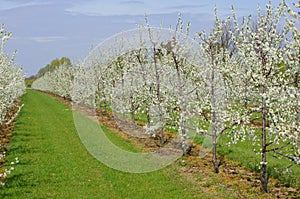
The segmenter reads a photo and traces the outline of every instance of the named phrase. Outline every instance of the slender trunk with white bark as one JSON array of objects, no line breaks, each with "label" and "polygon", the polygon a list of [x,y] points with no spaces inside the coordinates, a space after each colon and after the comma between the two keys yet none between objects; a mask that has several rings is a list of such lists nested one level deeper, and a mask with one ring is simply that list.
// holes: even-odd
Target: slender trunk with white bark
[{"label": "slender trunk with white bark", "polygon": [[163,117],[162,108],[161,106],[162,102],[160,88],[160,77],[159,70],[157,65],[156,50],[155,45],[153,51],[154,64],[156,80],[156,95],[158,102],[157,102],[159,118],[159,133],[161,140],[161,144],[164,144],[163,129]]},{"label": "slender trunk with white bark", "polygon": [[[263,96],[262,101],[262,135],[261,133],[262,139],[262,157],[261,157],[262,162],[260,174],[260,179],[262,187],[263,192],[268,192],[268,186],[267,167],[267,148],[266,133],[267,117],[267,113],[266,100]],[[264,93],[264,89],[262,92]]]},{"label": "slender trunk with white bark", "polygon": [[217,140],[218,136],[217,131],[217,124],[216,105],[215,80],[215,62],[213,52],[211,52],[211,56],[212,60],[211,62],[212,66],[211,76],[210,83],[210,100],[211,104],[212,126],[212,133],[211,131],[212,139],[212,145],[213,155],[212,160],[214,167],[214,169],[215,173],[219,173],[219,163],[217,160]]},{"label": "slender trunk with white bark", "polygon": [[182,145],[183,155],[186,155],[187,153],[186,138],[187,140],[186,125],[186,107],[184,98],[183,85],[181,74],[180,72],[178,60],[177,61],[176,56],[173,52],[172,55],[172,56],[175,63],[176,71],[177,75],[177,79],[178,85],[177,84],[179,97],[180,109],[180,116],[179,127],[181,132],[182,140]]}]

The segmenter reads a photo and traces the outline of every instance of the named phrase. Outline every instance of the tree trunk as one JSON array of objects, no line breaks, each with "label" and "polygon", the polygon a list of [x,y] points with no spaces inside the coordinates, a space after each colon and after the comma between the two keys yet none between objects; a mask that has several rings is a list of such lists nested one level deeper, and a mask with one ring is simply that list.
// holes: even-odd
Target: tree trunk
[{"label": "tree trunk", "polygon": [[156,54],[156,50],[155,45],[153,50],[154,56],[153,54],[154,62],[155,71],[156,81],[156,94],[158,102],[157,107],[158,105],[159,117],[159,123],[160,127],[159,129],[159,133],[161,140],[161,144],[164,144],[163,129],[163,116],[161,104],[162,103],[160,89],[160,77],[157,64]]},{"label": "tree trunk", "polygon": [[182,141],[182,145],[183,155],[186,155],[187,153],[186,138],[187,140],[186,129],[186,117],[185,113],[186,111],[185,100],[183,99],[184,95],[183,90],[183,85],[180,71],[179,66],[179,64],[174,53],[172,53],[173,59],[174,60],[177,74],[177,78],[178,86],[177,84],[179,97],[180,109],[180,117],[179,126],[181,131]]},{"label": "tree trunk", "polygon": [[[263,192],[268,193],[268,185],[267,166],[267,149],[266,151],[267,145],[267,140],[266,136],[267,132],[266,133],[267,121],[267,107],[265,93],[266,95],[266,88],[267,88],[265,83],[264,82],[261,86],[261,90],[260,90],[262,102],[261,113],[262,111],[262,130],[261,135],[262,141],[261,145],[262,153],[261,162],[262,166],[261,168],[260,175],[261,187]],[[261,48],[260,51],[260,52],[262,60],[261,67],[262,65],[261,71],[262,69],[262,75],[264,80],[268,78],[268,73],[269,73],[266,69],[266,59],[265,55],[262,50]]]},{"label": "tree trunk", "polygon": [[147,127],[149,130],[151,123],[150,110],[150,108],[146,108],[147,122]]},{"label": "tree trunk", "polygon": [[104,113],[107,114],[107,106],[105,101],[104,104]]},{"label": "tree trunk", "polygon": [[217,136],[215,135],[212,136],[213,142],[213,157],[212,159],[214,167],[214,171],[215,173],[219,173],[219,164],[217,160]]},{"label": "tree trunk", "polygon": [[[143,80],[144,82],[144,87],[145,87],[149,86],[147,85],[146,70],[144,66],[143,62],[141,58],[141,55],[139,54],[136,56],[141,67]],[[149,105],[147,105],[146,110],[147,124],[147,128],[149,129],[151,125],[150,109]],[[149,88],[149,94],[151,94],[152,90],[151,85]],[[140,51],[139,52],[140,54]]]},{"label": "tree trunk", "polygon": [[184,125],[182,125],[184,122],[181,121],[181,123],[183,123],[181,125],[183,129],[182,130],[182,145],[183,155],[187,155],[187,149],[186,142],[187,136],[186,135],[186,131],[185,127],[182,126]]},{"label": "tree trunk", "polygon": [[[125,87],[125,83],[124,76],[122,73],[122,92],[121,90],[122,95],[122,99],[125,100],[125,92],[124,94]],[[123,109],[123,107],[121,108],[122,110],[122,122],[125,126],[126,122],[126,118],[125,120],[126,116],[125,113]]]},{"label": "tree trunk", "polygon": [[131,118],[132,126],[135,127],[135,112],[133,109],[131,112]]},{"label": "tree trunk", "polygon": [[268,185],[267,168],[267,164],[266,166],[267,160],[267,153],[266,149],[267,145],[266,140],[266,126],[267,122],[266,113],[266,101],[263,97],[262,102],[262,165],[260,173],[260,179],[263,192],[269,193],[268,192]]},{"label": "tree trunk", "polygon": [[133,127],[135,128],[135,112],[134,99],[132,95],[130,96],[131,108],[130,106],[131,111],[130,109],[131,115],[131,122]]},{"label": "tree trunk", "polygon": [[247,109],[248,109],[248,94],[249,96],[248,92],[248,88],[247,90],[248,86],[248,81],[246,81],[244,87],[244,108]]},{"label": "tree trunk", "polygon": [[212,121],[211,126],[212,124],[212,130],[211,135],[212,133],[213,151],[213,155],[212,160],[214,167],[215,173],[219,173],[219,164],[217,160],[217,136],[218,138],[217,130],[218,132],[217,126],[216,105],[215,80],[215,68],[214,57],[212,53],[212,69],[211,73],[210,92],[210,97],[211,107]]},{"label": "tree trunk", "polygon": [[[213,155],[212,160],[214,167],[215,173],[219,173],[219,164],[217,160],[217,129],[217,122],[216,113],[213,107],[212,114],[212,141],[213,147],[212,151]],[[212,95],[212,103],[214,107],[215,102],[214,95]],[[212,87],[212,94],[214,94],[214,87]]]}]

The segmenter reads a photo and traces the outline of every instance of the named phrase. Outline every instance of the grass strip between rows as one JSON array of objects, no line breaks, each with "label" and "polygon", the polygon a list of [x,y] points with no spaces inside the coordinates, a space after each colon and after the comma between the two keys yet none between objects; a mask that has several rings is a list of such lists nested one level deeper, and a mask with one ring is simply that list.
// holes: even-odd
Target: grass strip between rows
[{"label": "grass strip between rows", "polygon": [[[18,157],[20,161],[4,187],[0,189],[0,198],[113,198],[206,198],[206,194],[188,182],[180,178],[176,173],[176,168],[171,166],[162,170],[149,173],[139,174],[133,174],[121,172],[110,168],[104,165],[91,156],[81,142],[77,134],[72,115],[72,110],[65,105],[54,99],[44,94],[29,89],[23,97],[22,101],[25,105],[20,114],[15,124],[12,141],[9,150],[8,164],[13,158]],[[123,140],[115,134],[107,129],[104,130],[106,134],[112,142],[126,150],[133,151],[137,150],[127,141]]]}]

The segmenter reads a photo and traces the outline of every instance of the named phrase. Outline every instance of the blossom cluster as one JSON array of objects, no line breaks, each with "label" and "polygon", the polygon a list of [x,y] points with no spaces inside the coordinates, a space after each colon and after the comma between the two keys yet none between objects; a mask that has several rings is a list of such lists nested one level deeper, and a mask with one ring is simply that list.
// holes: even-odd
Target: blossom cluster
[{"label": "blossom cluster", "polygon": [[[17,158],[16,157],[14,162],[13,160],[10,164],[10,168],[8,169],[0,170],[0,187],[5,185],[5,182],[4,182],[7,177],[11,174],[11,172],[15,170],[15,169],[14,165],[19,163],[19,159]],[[0,154],[0,160],[6,159],[5,158],[5,153],[1,153],[3,154]]]},{"label": "blossom cluster", "polygon": [[7,41],[11,36],[11,33],[7,33],[5,30],[5,26],[3,24],[0,30],[1,47],[0,48],[0,106],[0,124],[1,124],[8,118],[5,118],[9,109],[13,104],[13,102],[23,94],[25,90],[25,77],[22,73],[22,69],[17,66],[14,62],[13,58],[9,58],[9,56],[8,55],[4,53],[3,49]]}]

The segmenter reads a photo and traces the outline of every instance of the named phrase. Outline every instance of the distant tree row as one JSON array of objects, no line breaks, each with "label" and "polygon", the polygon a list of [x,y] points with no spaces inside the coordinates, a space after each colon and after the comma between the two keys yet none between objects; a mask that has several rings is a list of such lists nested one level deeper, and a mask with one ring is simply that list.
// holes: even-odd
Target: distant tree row
[{"label": "distant tree row", "polygon": [[30,77],[26,78],[25,83],[26,81],[26,87],[31,87],[33,82],[38,78],[42,77],[43,76],[48,72],[51,72],[55,70],[59,67],[63,65],[68,65],[68,66],[72,65],[70,59],[66,57],[63,57],[59,59],[57,58],[51,61],[52,62],[48,64],[44,67],[40,69],[36,75],[31,75]]},{"label": "distant tree row", "polygon": [[62,57],[61,59],[55,58],[57,59],[52,60],[50,64],[48,64],[44,67],[39,70],[36,76],[37,78],[41,77],[45,75],[45,73],[54,71],[54,70],[60,66],[65,64],[67,65],[71,65],[71,63],[70,59],[66,57]]}]

